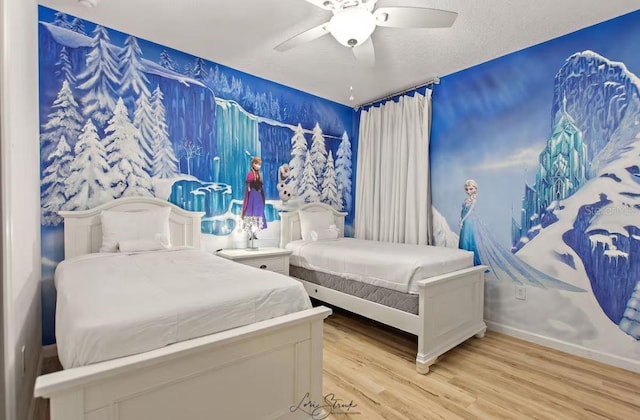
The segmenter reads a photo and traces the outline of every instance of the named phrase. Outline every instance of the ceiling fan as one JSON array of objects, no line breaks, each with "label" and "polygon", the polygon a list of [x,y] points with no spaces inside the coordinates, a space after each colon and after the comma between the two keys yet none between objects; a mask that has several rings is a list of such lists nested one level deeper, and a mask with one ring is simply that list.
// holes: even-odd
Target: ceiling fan
[{"label": "ceiling fan", "polygon": [[285,51],[330,33],[340,44],[352,48],[355,58],[367,65],[373,66],[375,59],[374,47],[370,37],[377,26],[400,28],[440,28],[452,26],[457,16],[456,12],[429,8],[406,6],[382,7],[373,10],[377,0],[304,0],[325,10],[331,11],[333,15],[329,21],[296,35],[276,46],[274,50]]}]

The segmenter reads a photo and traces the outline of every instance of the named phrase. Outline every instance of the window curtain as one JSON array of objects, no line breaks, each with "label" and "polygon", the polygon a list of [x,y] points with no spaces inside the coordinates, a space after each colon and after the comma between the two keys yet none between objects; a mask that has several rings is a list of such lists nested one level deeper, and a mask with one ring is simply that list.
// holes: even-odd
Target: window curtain
[{"label": "window curtain", "polygon": [[432,243],[432,226],[430,184],[429,149],[431,118],[431,90],[427,89],[424,96],[417,92],[412,96],[407,95],[401,96],[397,102],[390,100],[380,106],[371,107],[361,113],[357,162],[355,219],[354,224],[354,234],[356,238],[389,242],[427,245]]}]

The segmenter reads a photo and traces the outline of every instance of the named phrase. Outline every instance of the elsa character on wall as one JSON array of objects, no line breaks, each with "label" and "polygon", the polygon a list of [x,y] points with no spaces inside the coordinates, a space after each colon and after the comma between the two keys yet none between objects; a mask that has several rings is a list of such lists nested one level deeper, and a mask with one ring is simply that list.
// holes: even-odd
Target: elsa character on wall
[{"label": "elsa character on wall", "polygon": [[476,180],[470,179],[464,182],[464,189],[467,196],[463,201],[459,224],[460,229],[459,242],[459,248],[474,252],[474,265],[485,265],[489,267],[485,272],[487,281],[511,281],[517,284],[533,286],[546,289],[550,288],[566,290],[577,292],[584,292],[585,290],[559,280],[531,266],[499,244],[491,232],[482,222],[478,216],[476,210],[478,186]]},{"label": "elsa character on wall", "polygon": [[459,242],[459,248],[474,252],[474,265],[480,265],[481,263],[474,236],[474,231],[473,227],[475,216],[475,208],[478,186],[476,180],[470,179],[465,181],[464,188],[467,198],[463,201],[459,225],[460,229]]}]

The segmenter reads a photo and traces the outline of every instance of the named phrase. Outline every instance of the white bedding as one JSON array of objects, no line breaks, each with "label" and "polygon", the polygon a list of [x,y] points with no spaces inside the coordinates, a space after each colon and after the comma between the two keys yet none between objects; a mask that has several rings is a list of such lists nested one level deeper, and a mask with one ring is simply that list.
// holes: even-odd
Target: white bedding
[{"label": "white bedding", "polygon": [[335,275],[406,293],[418,293],[416,281],[473,266],[473,253],[465,250],[441,247],[390,243],[349,238],[340,238],[336,240],[313,241],[298,240],[287,243],[286,248],[291,251],[290,264],[308,269]]},{"label": "white bedding", "polygon": [[310,308],[310,301],[302,285],[291,277],[239,264],[193,248],[130,254],[116,253],[88,254],[61,262],[56,269],[55,280],[57,291],[56,332],[58,354],[63,367],[70,368],[156,349],[173,343],[221,331]]}]

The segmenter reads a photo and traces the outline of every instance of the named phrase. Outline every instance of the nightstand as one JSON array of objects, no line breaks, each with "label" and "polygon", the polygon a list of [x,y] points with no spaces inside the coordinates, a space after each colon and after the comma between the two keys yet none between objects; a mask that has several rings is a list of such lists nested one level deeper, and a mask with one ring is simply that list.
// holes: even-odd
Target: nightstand
[{"label": "nightstand", "polygon": [[247,265],[287,275],[289,275],[289,257],[291,251],[280,248],[265,248],[255,250],[239,249],[225,249],[218,251],[215,255]]}]

